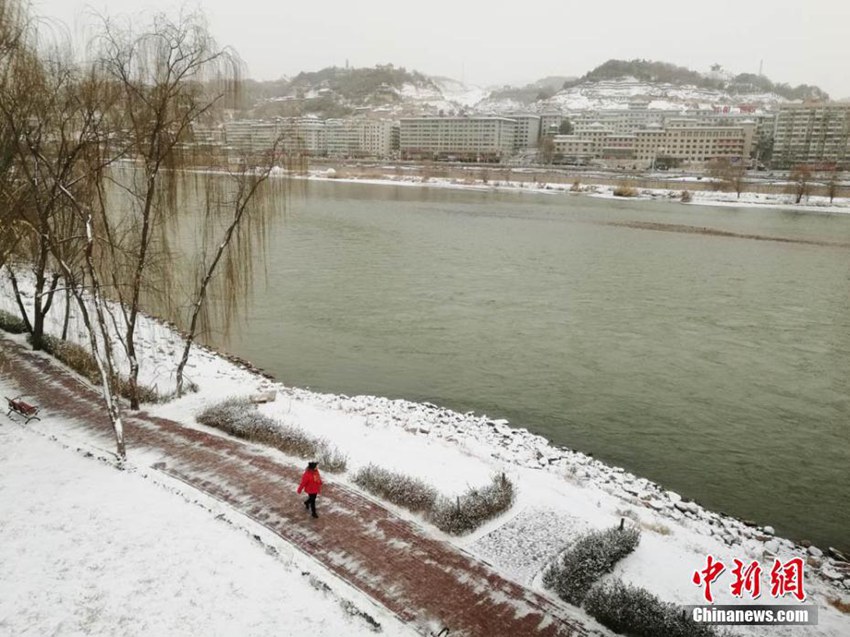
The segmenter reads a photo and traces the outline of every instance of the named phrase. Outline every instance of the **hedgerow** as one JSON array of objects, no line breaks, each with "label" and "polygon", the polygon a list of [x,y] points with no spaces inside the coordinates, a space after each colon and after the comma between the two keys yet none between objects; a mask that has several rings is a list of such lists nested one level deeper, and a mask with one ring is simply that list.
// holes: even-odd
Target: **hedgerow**
[{"label": "hedgerow", "polygon": [[510,509],[514,500],[514,490],[512,482],[503,474],[494,477],[490,484],[482,488],[470,488],[467,492],[453,500],[445,497],[437,498],[428,517],[433,524],[445,532],[456,535],[471,532],[483,524]]},{"label": "hedgerow", "polygon": [[592,531],[582,536],[550,566],[544,571],[543,580],[545,586],[553,590],[559,597],[572,604],[580,606],[585,597],[600,577],[612,571],[615,564],[635,550],[640,540],[640,530],[634,526],[622,526],[600,531]]},{"label": "hedgerow", "polygon": [[584,599],[584,608],[589,614],[606,627],[620,634],[636,637],[719,637],[728,634],[705,624],[698,624],[677,605],[663,601],[643,588],[630,586],[617,579],[592,586]]},{"label": "hedgerow", "polygon": [[353,482],[365,490],[396,505],[417,513],[430,511],[438,495],[436,489],[417,479],[369,464],[358,471],[353,478]]},{"label": "hedgerow", "polygon": [[229,434],[249,441],[267,445],[291,455],[310,460],[318,461],[321,468],[333,473],[340,473],[346,471],[347,457],[323,439],[314,437],[296,427],[279,422],[258,412],[255,405],[245,398],[232,398],[204,409],[196,418],[200,423],[219,429]]},{"label": "hedgerow", "polygon": [[436,489],[415,478],[374,466],[370,464],[355,474],[354,482],[366,491],[416,513],[422,513],[425,519],[447,533],[458,535],[472,531],[509,509],[514,502],[514,491],[512,482],[503,474],[494,477],[491,483],[482,488],[471,488],[465,493],[453,499],[439,495]]}]

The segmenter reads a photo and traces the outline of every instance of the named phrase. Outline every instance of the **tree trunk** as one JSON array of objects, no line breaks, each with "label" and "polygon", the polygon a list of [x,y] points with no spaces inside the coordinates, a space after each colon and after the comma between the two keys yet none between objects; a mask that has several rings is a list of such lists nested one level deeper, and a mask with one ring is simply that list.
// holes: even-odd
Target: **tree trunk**
[{"label": "tree trunk", "polygon": [[71,293],[70,283],[66,281],[65,298],[65,308],[62,333],[61,337],[62,341],[67,340],[70,317]]},{"label": "tree trunk", "polygon": [[7,265],[7,269],[15,296],[15,299],[17,304],[27,331],[28,333],[32,334],[33,328],[26,310],[24,306],[18,285],[17,280],[11,265]]}]

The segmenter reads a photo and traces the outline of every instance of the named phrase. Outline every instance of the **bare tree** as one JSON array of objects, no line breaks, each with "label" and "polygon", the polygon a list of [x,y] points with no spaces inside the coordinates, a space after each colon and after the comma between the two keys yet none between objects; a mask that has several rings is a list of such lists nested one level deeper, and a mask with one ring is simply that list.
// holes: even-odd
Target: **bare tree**
[{"label": "bare tree", "polygon": [[2,142],[5,152],[0,183],[0,195],[9,216],[9,228],[5,233],[13,251],[5,257],[31,269],[34,280],[33,310],[31,318],[23,302],[14,270],[9,264],[8,270],[22,318],[30,334],[33,349],[43,348],[45,317],[49,311],[60,276],[50,259],[49,236],[56,232],[66,211],[58,186],[72,171],[77,158],[73,140],[75,88],[73,70],[61,41],[39,43],[33,35],[27,35],[24,20],[14,46],[5,49],[0,100],[0,119],[2,123]]},{"label": "bare tree", "polygon": [[735,192],[739,199],[746,182],[746,167],[742,161],[733,161],[725,156],[711,161],[708,166],[708,175],[715,179],[715,187],[725,192]]},{"label": "bare tree", "polygon": [[799,204],[804,196],[810,195],[812,173],[808,166],[801,164],[793,168],[789,175],[789,192],[796,196],[795,203]]},{"label": "bare tree", "polygon": [[550,135],[544,135],[541,140],[540,144],[539,155],[541,163],[546,164],[551,164],[555,155],[555,146],[553,137]]},{"label": "bare tree", "polygon": [[841,180],[841,173],[838,167],[834,167],[829,173],[828,179],[826,184],[827,194],[829,197],[830,203],[833,203],[835,197],[838,193]]}]

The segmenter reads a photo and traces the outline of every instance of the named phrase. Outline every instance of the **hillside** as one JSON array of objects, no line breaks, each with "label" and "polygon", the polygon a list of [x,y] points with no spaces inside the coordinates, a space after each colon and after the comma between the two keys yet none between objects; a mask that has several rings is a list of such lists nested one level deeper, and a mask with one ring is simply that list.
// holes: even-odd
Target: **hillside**
[{"label": "hillside", "polygon": [[668,63],[638,59],[628,61],[624,60],[611,59],[576,80],[565,82],[563,88],[568,89],[585,84],[631,77],[640,81],[657,84],[671,84],[679,86],[692,86],[702,89],[724,91],[731,95],[759,93],[773,93],[788,100],[818,99],[825,100],[829,98],[828,94],[818,87],[804,84],[793,87],[787,84],[773,82],[766,77],[750,73],[743,73],[733,76],[729,79],[723,79],[716,64],[712,73],[701,73]]},{"label": "hillside", "polygon": [[829,99],[828,94],[817,86],[802,84],[794,87],[751,73],[732,73],[716,65],[704,73],[665,62],[611,59],[578,78],[549,76],[523,86],[506,85],[488,89],[444,77],[428,76],[420,72],[389,64],[366,68],[331,67],[269,82],[249,82],[244,98],[242,113],[247,117],[301,116],[342,117],[366,111],[392,117],[425,115],[475,113],[508,113],[514,111],[543,112],[549,110],[621,109],[635,101],[644,102],[650,107],[670,110],[709,109],[719,106],[735,107],[746,104],[750,109],[770,109],[788,100]]},{"label": "hillside", "polygon": [[339,117],[351,114],[360,109],[395,112],[404,109],[405,104],[418,102],[423,100],[438,103],[446,100],[437,81],[419,72],[388,64],[367,68],[349,68],[331,67],[311,72],[302,72],[292,78],[268,82],[252,82],[244,101],[245,115],[253,117],[288,116],[314,114],[326,117]]}]

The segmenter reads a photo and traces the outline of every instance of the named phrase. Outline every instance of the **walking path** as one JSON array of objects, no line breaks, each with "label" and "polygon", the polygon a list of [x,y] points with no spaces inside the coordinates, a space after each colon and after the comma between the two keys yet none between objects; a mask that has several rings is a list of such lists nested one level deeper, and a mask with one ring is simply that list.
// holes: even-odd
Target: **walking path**
[{"label": "walking path", "polygon": [[[449,637],[482,637],[583,636],[594,633],[582,627],[567,611],[545,597],[504,578],[481,562],[450,544],[430,537],[416,526],[343,485],[335,484],[331,475],[319,500],[319,519],[312,519],[293,492],[303,468],[277,460],[264,450],[228,437],[209,433],[140,412],[125,416],[127,450],[131,458],[143,450],[160,458],[152,467],[228,504],[272,531],[421,631],[447,628]],[[0,338],[1,373],[23,389],[28,401],[40,405],[45,423],[53,412],[71,419],[82,429],[100,439],[105,449],[114,447],[114,437],[99,394],[60,365],[9,340]]]}]

